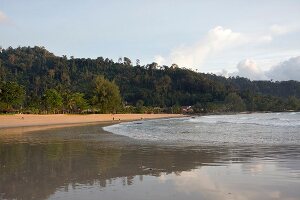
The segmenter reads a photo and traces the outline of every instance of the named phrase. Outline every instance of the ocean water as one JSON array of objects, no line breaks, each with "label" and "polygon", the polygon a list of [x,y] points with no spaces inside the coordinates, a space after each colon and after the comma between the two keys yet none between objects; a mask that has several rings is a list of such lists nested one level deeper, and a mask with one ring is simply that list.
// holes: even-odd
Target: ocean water
[{"label": "ocean water", "polygon": [[148,120],[144,121],[123,123],[105,127],[104,130],[116,134],[125,136],[139,140],[164,142],[176,144],[195,145],[208,145],[212,144],[227,145],[249,145],[253,144],[258,145],[296,145],[300,144],[300,112],[292,112],[290,113],[260,113],[248,114],[226,115],[214,115],[206,116],[190,117],[171,119]]}]

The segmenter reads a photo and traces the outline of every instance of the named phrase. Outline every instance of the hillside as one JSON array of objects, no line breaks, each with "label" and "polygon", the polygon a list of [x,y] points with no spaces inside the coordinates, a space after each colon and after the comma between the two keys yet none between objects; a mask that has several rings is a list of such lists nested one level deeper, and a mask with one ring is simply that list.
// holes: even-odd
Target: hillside
[{"label": "hillside", "polygon": [[[97,76],[102,75],[107,79],[118,85],[122,99],[123,105],[130,105],[144,107],[158,107],[167,109],[183,106],[194,105],[194,111],[203,112],[238,110],[246,110],[253,111],[257,110],[264,111],[270,110],[275,111],[291,110],[299,109],[300,87],[300,82],[294,81],[273,82],[269,81],[250,81],[249,79],[238,77],[233,77],[227,78],[210,74],[199,73],[186,69],[179,68],[175,64],[171,66],[159,66],[155,63],[149,64],[144,66],[140,66],[137,60],[137,65],[133,65],[132,61],[126,57],[116,62],[110,59],[99,57],[97,59],[83,58],[69,58],[56,56],[42,47],[20,47],[15,49],[14,48],[2,49],[0,56],[0,80],[2,83],[11,82],[15,82],[24,87],[26,94],[22,107],[37,107],[42,104],[43,96],[48,89],[55,89],[59,94],[72,93],[79,93],[83,95],[89,105],[93,106],[92,100],[93,94],[93,81]],[[241,104],[241,108],[235,109],[237,104]]]}]

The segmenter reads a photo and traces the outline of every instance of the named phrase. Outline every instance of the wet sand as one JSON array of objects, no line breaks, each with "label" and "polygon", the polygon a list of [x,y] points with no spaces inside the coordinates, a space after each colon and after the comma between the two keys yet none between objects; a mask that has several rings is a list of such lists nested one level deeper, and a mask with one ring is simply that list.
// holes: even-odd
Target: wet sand
[{"label": "wet sand", "polygon": [[[299,199],[299,178],[298,163],[299,148],[288,146],[290,151],[287,155],[286,146],[218,146],[214,145],[182,146],[175,145],[169,146],[159,142],[149,142],[137,140],[103,131],[102,127],[110,124],[112,122],[103,122],[99,124],[82,124],[78,126],[71,125],[67,127],[52,126],[46,130],[34,130],[30,127],[22,127],[11,129],[0,129],[0,199],[102,199],[106,200],[123,199],[168,199],[172,200],[189,199],[277,199]],[[22,128],[28,134],[17,134]],[[3,134],[3,130],[7,130],[7,134]],[[15,134],[9,134],[14,129]],[[272,156],[271,152],[277,152]]]},{"label": "wet sand", "polygon": [[[51,138],[51,133],[54,132],[58,134],[60,138],[62,138],[66,137],[65,132],[70,129],[73,130],[72,132],[76,133],[78,129],[78,131],[83,131],[93,126],[97,126],[98,128],[97,132],[100,134],[108,133],[101,128],[103,127],[111,125],[118,123],[121,123],[118,121],[102,121],[102,122],[80,123],[65,124],[53,125],[48,125],[28,126],[14,127],[4,128],[0,128],[0,141],[8,142],[13,141],[24,141],[24,137],[26,139],[31,138],[32,135],[39,134],[44,134],[46,138]],[[34,136],[33,138],[38,138],[38,140],[43,141],[38,137]],[[32,141],[27,140],[27,142],[31,143]],[[61,133],[60,130],[64,130]]]}]

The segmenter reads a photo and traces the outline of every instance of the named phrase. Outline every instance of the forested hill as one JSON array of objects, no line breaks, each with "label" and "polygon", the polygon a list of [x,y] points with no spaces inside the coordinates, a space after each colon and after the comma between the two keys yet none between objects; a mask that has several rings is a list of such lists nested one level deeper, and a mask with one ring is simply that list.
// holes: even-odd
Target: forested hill
[{"label": "forested hill", "polygon": [[14,48],[2,49],[0,55],[0,80],[2,85],[8,82],[15,82],[24,87],[26,94],[22,107],[37,107],[41,105],[46,91],[50,89],[55,89],[60,95],[74,93],[81,94],[89,106],[93,106],[93,97],[94,93],[93,82],[100,75],[118,85],[122,99],[123,105],[126,105],[167,108],[183,106],[194,105],[194,111],[204,112],[234,110],[235,105],[242,105],[235,110],[275,110],[299,109],[300,87],[300,82],[294,81],[275,82],[267,81],[250,81],[249,79],[238,77],[227,78],[210,74],[199,73],[186,69],[179,68],[174,64],[171,66],[159,66],[155,63],[149,64],[141,67],[138,60],[133,63],[130,59],[125,57],[116,62],[110,59],[99,57],[97,59],[73,58],[62,57],[56,56],[42,47],[20,47],[15,49]]}]

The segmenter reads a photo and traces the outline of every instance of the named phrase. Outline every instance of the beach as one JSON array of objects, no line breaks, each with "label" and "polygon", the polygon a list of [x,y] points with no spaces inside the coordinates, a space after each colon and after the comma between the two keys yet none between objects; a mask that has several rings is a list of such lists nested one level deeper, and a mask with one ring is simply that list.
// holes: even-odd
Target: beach
[{"label": "beach", "polygon": [[16,114],[14,115],[0,115],[0,128],[13,128],[20,127],[43,126],[63,126],[67,125],[68,126],[90,123],[108,122],[115,123],[125,121],[129,121],[145,119],[171,118],[176,117],[181,117],[184,115],[178,114],[91,114],[87,115],[59,114],[42,115],[24,114]]},{"label": "beach", "polygon": [[[109,115],[100,115],[82,116],[46,115],[42,120],[40,115],[24,115],[24,122],[27,116],[44,126],[34,126],[28,122],[23,126],[0,129],[0,199],[100,199],[151,199],[155,198],[175,200],[184,199],[259,199],[299,199],[299,152],[299,113],[258,113],[252,114],[202,116],[190,118],[176,115],[151,115],[147,118],[143,115],[136,115],[124,116],[120,122],[109,120]],[[11,120],[22,121],[21,115],[13,115],[6,121],[13,125]],[[140,117],[146,119],[165,117],[169,119],[145,120],[133,121]],[[89,117],[83,122],[75,121],[82,117]],[[91,121],[96,117],[102,116],[102,120]],[[257,130],[260,130],[261,137],[257,137]],[[46,117],[52,116],[51,120],[47,121]]]}]

